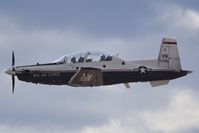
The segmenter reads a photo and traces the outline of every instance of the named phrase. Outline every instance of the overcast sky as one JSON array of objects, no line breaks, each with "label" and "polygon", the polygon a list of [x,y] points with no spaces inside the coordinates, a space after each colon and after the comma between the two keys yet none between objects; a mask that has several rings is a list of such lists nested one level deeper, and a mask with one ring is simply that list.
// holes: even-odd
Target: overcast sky
[{"label": "overcast sky", "polygon": [[[50,133],[124,133],[199,133],[199,78],[198,74],[199,67],[198,56],[199,46],[199,1],[195,0],[133,0],[44,0],[0,0],[0,59],[1,63],[0,68],[0,133]],[[126,60],[155,59],[157,58],[162,37],[169,37],[177,39],[183,69],[192,70],[195,72],[185,77],[172,81],[166,86],[153,88],[147,83],[131,83],[131,89],[127,89],[122,85],[118,85],[88,88],[75,88],[67,86],[51,86],[30,84],[16,80],[15,95],[11,94],[11,77],[5,74],[4,70],[11,66],[11,51],[15,50],[16,65],[21,65],[51,62],[68,53],[90,50],[101,51],[112,54],[120,53],[120,57]]]}]

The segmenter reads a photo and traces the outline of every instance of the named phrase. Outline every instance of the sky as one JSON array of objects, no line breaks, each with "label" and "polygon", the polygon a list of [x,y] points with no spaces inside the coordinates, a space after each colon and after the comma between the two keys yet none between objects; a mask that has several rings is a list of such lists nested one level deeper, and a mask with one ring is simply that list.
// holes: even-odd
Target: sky
[{"label": "sky", "polygon": [[[111,133],[109,132],[119,133],[123,132],[128,133],[136,132],[141,133],[199,133],[199,78],[198,74],[199,68],[198,56],[199,46],[199,1],[195,0],[150,0],[85,0],[83,1],[77,0],[0,0],[0,84],[0,133],[36,133]],[[171,81],[167,86],[153,88],[147,83],[130,83],[131,89],[127,89],[121,84],[117,85],[88,88],[77,88],[66,86],[58,86],[38,85],[22,82],[16,79],[15,92],[14,96],[11,92],[11,77],[5,74],[4,70],[11,66],[11,53],[14,49],[15,55],[16,65],[24,65],[51,62],[66,54],[74,52],[80,52],[90,50],[101,51],[115,55],[119,53],[119,57],[128,60],[157,59],[161,42],[163,37],[175,38],[178,42],[178,46],[180,54],[182,67],[186,70],[193,70],[193,73],[185,77]]]}]

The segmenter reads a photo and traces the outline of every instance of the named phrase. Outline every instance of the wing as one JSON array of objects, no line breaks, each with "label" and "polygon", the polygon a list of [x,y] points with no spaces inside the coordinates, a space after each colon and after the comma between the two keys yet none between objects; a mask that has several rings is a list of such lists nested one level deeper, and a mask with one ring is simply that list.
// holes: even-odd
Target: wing
[{"label": "wing", "polygon": [[73,86],[78,86],[76,87],[83,86],[98,86],[103,85],[103,78],[101,69],[93,68],[80,68],[73,76],[68,83]]}]

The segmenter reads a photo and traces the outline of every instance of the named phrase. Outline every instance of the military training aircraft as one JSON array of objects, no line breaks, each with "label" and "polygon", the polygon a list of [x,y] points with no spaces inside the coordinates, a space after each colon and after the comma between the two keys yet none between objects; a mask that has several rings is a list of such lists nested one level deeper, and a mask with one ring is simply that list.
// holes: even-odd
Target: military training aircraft
[{"label": "military training aircraft", "polygon": [[12,52],[12,67],[4,72],[12,76],[12,91],[14,94],[15,76],[17,76],[19,80],[27,82],[31,82],[36,84],[59,85],[68,85],[76,87],[84,87],[91,86],[89,87],[97,86],[110,85],[123,83],[127,88],[130,88],[129,82],[147,82],[149,81],[152,87],[168,84],[169,81],[186,75],[192,71],[182,70],[176,40],[168,38],[163,38],[158,58],[153,60],[127,61],[119,58],[118,56],[112,56],[99,52],[88,52],[77,54],[72,54],[64,56],[57,60],[53,62],[45,64],[40,64],[21,66],[15,66],[15,61],[14,52]]}]

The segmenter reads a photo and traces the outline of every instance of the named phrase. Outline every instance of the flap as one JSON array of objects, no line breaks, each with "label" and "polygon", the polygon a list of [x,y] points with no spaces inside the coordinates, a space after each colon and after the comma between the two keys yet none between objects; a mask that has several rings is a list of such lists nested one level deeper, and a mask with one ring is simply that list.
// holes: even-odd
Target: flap
[{"label": "flap", "polygon": [[152,87],[154,87],[168,84],[169,82],[169,80],[159,80],[155,81],[151,81],[150,83]]},{"label": "flap", "polygon": [[68,83],[73,86],[98,86],[103,85],[103,80],[102,71],[100,69],[94,68],[80,68],[73,76]]}]

